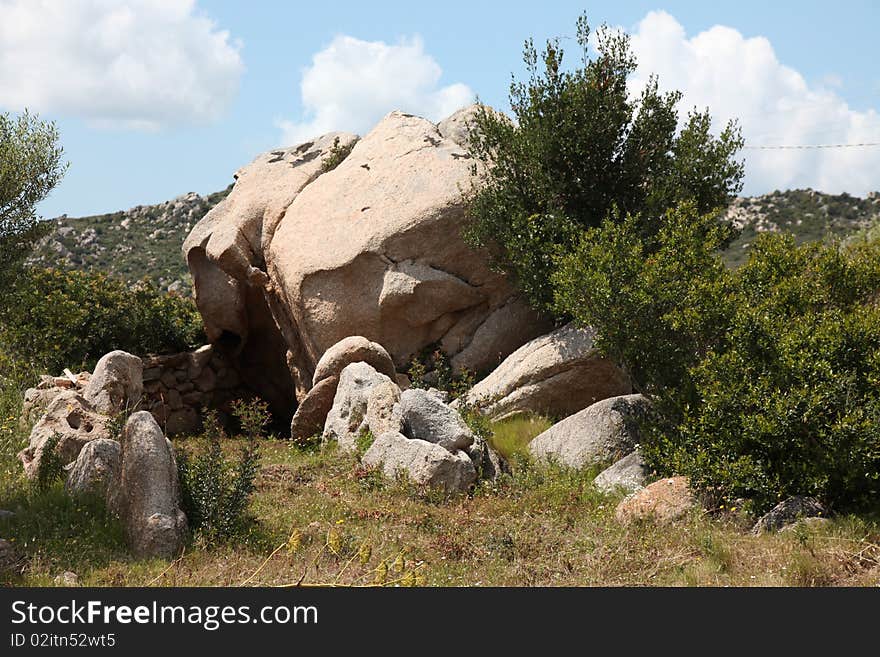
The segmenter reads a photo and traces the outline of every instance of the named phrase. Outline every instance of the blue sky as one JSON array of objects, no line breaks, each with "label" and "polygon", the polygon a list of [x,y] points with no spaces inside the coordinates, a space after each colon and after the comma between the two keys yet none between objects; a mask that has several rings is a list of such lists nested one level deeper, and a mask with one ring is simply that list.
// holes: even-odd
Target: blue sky
[{"label": "blue sky", "polygon": [[[227,186],[234,171],[260,152],[320,130],[346,129],[362,133],[386,112],[399,107],[437,119],[477,94],[484,102],[505,109],[510,73],[520,74],[523,39],[573,35],[575,19],[585,9],[592,25],[606,22],[629,31],[640,62],[633,89],[655,70],[664,86],[683,89],[686,104],[708,105],[719,121],[739,116],[748,142],[754,145],[880,142],[880,45],[876,33],[880,18],[877,1],[708,3],[702,2],[447,2],[442,3],[384,2],[333,3],[212,0],[0,0],[0,109],[14,111],[29,107],[57,122],[71,170],[39,211],[45,216],[91,214],[162,201],[189,191],[207,193]],[[746,151],[746,193],[807,186],[828,191],[860,194],[880,188],[880,147],[818,151]]]}]

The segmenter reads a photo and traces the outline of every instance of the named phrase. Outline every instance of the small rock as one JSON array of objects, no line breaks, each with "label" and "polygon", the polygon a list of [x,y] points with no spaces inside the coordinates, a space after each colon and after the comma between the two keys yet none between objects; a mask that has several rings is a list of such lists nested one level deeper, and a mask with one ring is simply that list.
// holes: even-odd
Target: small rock
[{"label": "small rock", "polygon": [[200,424],[198,413],[194,408],[184,406],[184,407],[169,412],[165,424],[165,429],[169,435],[173,435],[196,432]]},{"label": "small rock", "polygon": [[817,517],[827,515],[827,511],[816,498],[801,496],[792,496],[781,502],[758,520],[752,530],[752,534],[759,534],[765,531],[779,531],[785,527],[794,523],[803,518]]},{"label": "small rock", "polygon": [[78,575],[74,572],[70,571],[66,571],[62,574],[57,576],[53,579],[53,583],[57,585],[71,587],[79,585]]},{"label": "small rock", "polygon": [[465,452],[460,450],[454,453],[436,444],[417,439],[410,439],[398,432],[388,432],[378,437],[363,456],[362,463],[369,468],[380,468],[386,478],[395,479],[401,472],[415,485],[442,491],[449,494],[466,492],[476,481],[477,473],[473,463]]},{"label": "small rock", "polygon": [[157,367],[151,367],[143,370],[143,380],[145,383],[151,381],[155,381],[159,379],[162,373],[161,368]]},{"label": "small rock", "polygon": [[98,361],[93,374],[82,394],[100,413],[113,414],[123,410],[135,408],[139,402],[143,392],[143,361],[136,356],[117,349],[105,355]]},{"label": "small rock", "polygon": [[682,518],[689,512],[696,507],[697,503],[689,488],[689,480],[685,477],[678,476],[659,480],[653,483],[621,501],[615,511],[615,516],[618,522],[625,525],[636,521],[651,520],[660,525],[666,525]]},{"label": "small rock", "polygon": [[423,440],[437,444],[453,452],[467,448],[473,443],[475,436],[458,412],[445,404],[437,394],[421,389],[410,389],[400,394],[400,411],[403,421],[403,433],[410,438]]},{"label": "small rock", "polygon": [[376,371],[389,377],[394,381],[396,373],[393,361],[387,351],[379,344],[371,341],[361,336],[350,336],[338,342],[326,351],[316,365],[313,377],[313,385],[317,385],[321,380],[334,376],[338,376],[347,365],[357,362],[364,362],[373,367]]},{"label": "small rock", "polygon": [[171,410],[177,410],[183,407],[183,403],[181,395],[176,389],[170,389],[167,393],[165,397],[166,402]]},{"label": "small rock", "polygon": [[476,468],[478,479],[497,480],[502,474],[510,473],[510,466],[506,459],[489,445],[487,441],[476,435],[471,446],[465,450]]},{"label": "small rock", "polygon": [[291,439],[296,440],[304,440],[321,432],[333,404],[339,380],[338,376],[332,376],[322,380],[312,388],[298,406],[291,423]]},{"label": "small rock", "polygon": [[[399,431],[402,426],[402,420],[393,412],[399,398],[399,388],[395,396],[392,386],[396,387],[389,377],[376,371],[372,366],[364,362],[357,362],[346,366],[340,375],[332,407],[326,418],[323,434],[323,441],[336,440],[341,449],[351,452],[357,451],[357,440],[361,433],[368,430],[377,436],[390,428]],[[380,423],[374,428],[369,425],[368,416]],[[373,387],[384,386],[376,395],[372,395]]]},{"label": "small rock", "polygon": [[[84,446],[76,460],[70,468],[65,485],[65,490],[71,495],[95,494],[106,500],[115,492],[121,468],[122,453],[120,444],[115,440],[105,438],[91,441]],[[114,504],[107,505],[112,509]]]},{"label": "small rock", "polygon": [[213,370],[209,367],[205,367],[202,371],[198,378],[196,378],[193,382],[197,389],[203,392],[209,392],[215,389],[216,385],[216,376]]},{"label": "small rock", "polygon": [[618,490],[622,490],[629,494],[645,488],[648,470],[639,451],[635,450],[600,473],[593,482],[597,489],[606,494],[610,494]]}]

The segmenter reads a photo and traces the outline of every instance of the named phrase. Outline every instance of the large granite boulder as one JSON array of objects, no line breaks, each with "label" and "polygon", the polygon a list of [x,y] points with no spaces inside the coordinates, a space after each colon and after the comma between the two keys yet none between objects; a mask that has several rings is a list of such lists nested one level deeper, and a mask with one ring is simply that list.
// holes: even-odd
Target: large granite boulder
[{"label": "large granite boulder", "polygon": [[537,459],[550,460],[572,468],[581,468],[600,464],[626,455],[634,450],[639,441],[639,421],[649,409],[649,402],[643,395],[636,394],[609,398],[593,404],[581,411],[562,420],[534,438],[529,445],[530,454]]},{"label": "large granite boulder", "polygon": [[598,353],[594,346],[595,333],[594,329],[581,329],[570,324],[526,343],[510,355],[488,376],[473,387],[466,397],[467,402],[481,407],[486,414],[496,420],[522,413],[534,413],[557,417],[567,417],[600,400],[630,393],[631,384],[626,374],[609,360]]},{"label": "large granite boulder", "polygon": [[37,475],[46,445],[51,441],[55,442],[54,451],[61,461],[62,465],[67,465],[76,460],[83,447],[92,440],[111,437],[107,424],[109,420],[107,416],[96,412],[93,406],[75,390],[65,390],[55,396],[47,408],[43,416],[34,426],[30,435],[28,447],[21,451],[18,456],[22,463],[27,477],[32,478]]},{"label": "large granite boulder", "polygon": [[306,143],[265,153],[235,173],[235,183],[227,198],[214,207],[192,230],[183,245],[183,253],[193,277],[196,300],[209,340],[230,356],[249,386],[272,405],[276,413],[288,411],[295,387],[303,393],[309,389],[310,378],[295,382],[287,365],[288,343],[276,324],[275,317],[288,320],[281,327],[296,336],[292,318],[286,318],[281,308],[271,308],[278,300],[266,275],[265,251],[289,205],[304,188],[322,174],[324,162],[335,148],[349,147],[358,137],[347,133],[332,133]]},{"label": "large granite boulder", "polygon": [[151,414],[146,411],[139,411],[130,416],[124,428],[122,438],[122,462],[118,486],[120,498],[112,504],[122,521],[127,542],[135,556],[169,558],[177,554],[185,541],[187,529],[187,519],[180,507],[180,491],[174,449]]},{"label": "large granite boulder", "polygon": [[[271,152],[240,172],[232,192],[193,229],[184,246],[209,339],[236,355],[242,378],[264,398],[291,411],[290,398],[305,399],[320,357],[342,339],[356,334],[385,347],[397,369],[403,369],[420,350],[439,341],[455,366],[484,371],[492,368],[516,347],[547,330],[547,324],[525,306],[502,275],[490,269],[485,255],[471,250],[460,237],[465,218],[462,191],[470,186],[472,161],[457,141],[463,133],[450,123],[445,135],[430,121],[392,111],[331,171],[321,166],[336,138],[332,134],[295,148]],[[338,145],[352,144],[354,137],[344,134]]]}]

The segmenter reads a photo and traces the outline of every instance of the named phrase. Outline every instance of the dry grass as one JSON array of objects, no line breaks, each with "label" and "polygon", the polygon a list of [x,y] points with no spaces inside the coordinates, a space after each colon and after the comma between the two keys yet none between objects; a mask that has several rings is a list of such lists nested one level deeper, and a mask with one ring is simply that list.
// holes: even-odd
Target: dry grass
[{"label": "dry grass", "polygon": [[779,535],[751,536],[743,519],[696,514],[676,526],[663,528],[647,524],[623,528],[612,519],[617,498],[603,496],[590,485],[592,474],[537,467],[520,460],[513,476],[495,484],[483,484],[473,495],[444,501],[420,494],[403,483],[387,483],[360,469],[354,459],[331,450],[307,454],[281,441],[267,441],[252,510],[254,520],[245,535],[231,544],[207,549],[193,543],[177,561],[134,561],[127,555],[118,527],[95,507],[77,507],[56,490],[40,501],[22,496],[11,501],[19,515],[0,524],[0,536],[14,536],[25,557],[23,574],[8,583],[15,585],[52,585],[54,577],[67,569],[78,573],[82,585],[257,585],[272,586],[392,583],[465,586],[642,585],[699,586],[777,586],[880,585],[880,525],[859,518],[839,518],[821,527]]}]

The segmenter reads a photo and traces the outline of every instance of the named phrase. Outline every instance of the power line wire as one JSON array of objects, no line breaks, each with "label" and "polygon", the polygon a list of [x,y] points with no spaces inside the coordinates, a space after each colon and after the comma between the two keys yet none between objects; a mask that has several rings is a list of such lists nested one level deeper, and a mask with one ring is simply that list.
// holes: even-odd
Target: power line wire
[{"label": "power line wire", "polygon": [[802,145],[746,145],[743,149],[760,150],[781,150],[804,149],[821,149],[844,148],[852,148],[875,147],[880,146],[880,142],[867,142],[865,143],[841,144],[824,144]]}]

